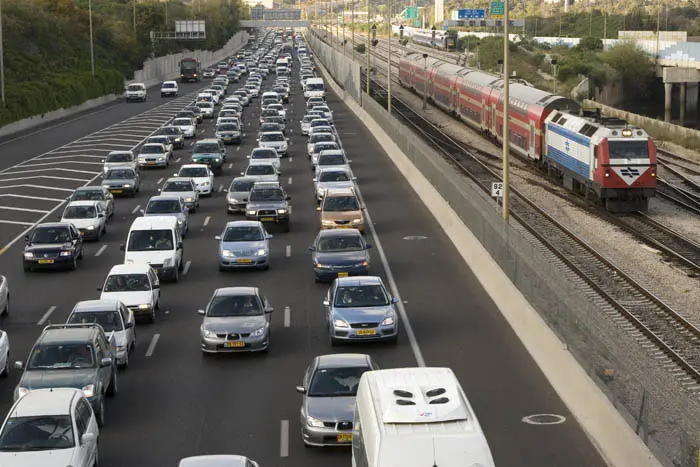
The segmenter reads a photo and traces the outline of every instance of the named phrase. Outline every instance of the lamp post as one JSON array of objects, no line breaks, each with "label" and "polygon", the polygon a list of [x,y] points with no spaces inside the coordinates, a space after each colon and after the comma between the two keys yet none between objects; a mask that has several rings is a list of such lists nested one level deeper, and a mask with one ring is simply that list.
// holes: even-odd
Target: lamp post
[{"label": "lamp post", "polygon": [[89,14],[89,24],[90,46],[91,68],[91,72],[94,77],[95,74],[94,48],[93,39],[93,29],[92,14],[92,10],[91,6],[92,0],[88,0]]},{"label": "lamp post", "polygon": [[392,1],[390,0],[388,2],[388,12],[387,16],[388,32],[388,51],[387,60],[388,68],[387,91],[387,111],[391,114],[391,76],[392,72],[391,67],[391,50],[392,30],[391,23],[392,5]]},{"label": "lamp post", "polygon": [[427,85],[428,81],[427,64],[428,53],[423,53],[424,63],[424,73],[423,90],[423,94],[422,109],[426,111],[427,105],[426,106],[427,99]]},{"label": "lamp post", "polygon": [[2,18],[2,0],[0,0],[0,98],[4,107],[6,101],[5,96],[5,90],[4,67],[4,50],[3,41]]},{"label": "lamp post", "polygon": [[509,57],[509,0],[504,0],[504,44],[503,67],[504,84],[503,91],[503,133],[502,137],[503,143],[503,169],[502,180],[503,184],[502,203],[502,219],[507,222],[509,217],[509,150],[510,146],[509,115]]}]

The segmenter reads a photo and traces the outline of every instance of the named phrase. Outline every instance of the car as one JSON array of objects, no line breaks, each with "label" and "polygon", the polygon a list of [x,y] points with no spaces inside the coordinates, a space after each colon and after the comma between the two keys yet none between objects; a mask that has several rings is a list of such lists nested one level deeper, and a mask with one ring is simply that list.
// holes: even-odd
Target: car
[{"label": "car", "polygon": [[232,117],[236,118],[240,120],[242,112],[242,108],[239,105],[227,104],[219,111],[217,119],[217,123],[222,118],[228,117]]},{"label": "car", "polygon": [[166,126],[159,129],[156,133],[156,135],[160,135],[167,136],[171,145],[175,148],[180,149],[184,148],[185,141],[185,135],[182,129],[177,126]]},{"label": "car", "polygon": [[312,254],[312,263],[315,282],[331,281],[338,277],[361,276],[368,275],[371,261],[369,251],[373,246],[366,243],[361,233],[356,229],[333,229],[329,230],[321,230],[309,250]]},{"label": "car", "polygon": [[278,116],[274,117],[266,117],[263,123],[262,121],[262,125],[263,124],[271,123],[279,125],[280,129],[277,131],[281,131],[284,134],[286,134],[286,125],[285,121],[282,117]]},{"label": "car", "polygon": [[201,455],[199,456],[194,456],[181,459],[177,467],[259,467],[258,463],[244,456],[238,455]]},{"label": "car", "polygon": [[313,106],[311,110],[314,111],[318,111],[322,112],[323,118],[330,122],[332,125],[333,119],[333,114],[329,107],[327,105],[323,104],[324,105],[317,105]]},{"label": "car", "polygon": [[259,123],[264,123],[266,118],[269,117],[276,117],[280,116],[280,113],[275,109],[268,109],[266,108],[261,111],[259,119]]},{"label": "car", "polygon": [[257,142],[260,147],[267,147],[274,148],[281,157],[286,157],[289,145],[289,139],[285,137],[282,132],[268,132],[260,134]]},{"label": "car", "polygon": [[254,148],[249,156],[245,156],[249,159],[249,164],[269,163],[273,165],[279,174],[281,169],[281,165],[279,156],[274,148],[268,148],[264,147],[262,148]]},{"label": "car", "polygon": [[328,127],[330,132],[332,132],[332,122],[324,118],[317,118],[313,120],[312,120],[310,124],[310,134],[317,127]]},{"label": "car", "polygon": [[223,166],[225,159],[225,153],[222,146],[217,139],[210,138],[208,139],[203,139],[196,142],[193,148],[191,158],[192,164],[198,164],[207,166],[215,173],[221,174],[223,171]]},{"label": "car", "polygon": [[198,94],[195,105],[203,102],[212,104],[214,106],[218,104],[220,97],[218,91],[211,89],[206,90],[202,91]]},{"label": "car", "polygon": [[196,125],[195,121],[191,118],[184,117],[175,118],[171,123],[171,126],[178,128],[183,133],[184,137],[189,139],[196,137]]},{"label": "car", "polygon": [[184,244],[176,217],[166,215],[138,217],[134,219],[129,230],[126,243],[120,245],[120,250],[124,251],[124,264],[131,264],[144,263],[151,266],[159,278],[166,278],[173,282],[179,282],[180,274],[184,267]]},{"label": "car", "polygon": [[320,97],[312,97],[306,100],[306,107],[307,111],[310,111],[314,107],[318,105],[325,105],[326,103],[324,98]]},{"label": "car", "polygon": [[[183,116],[191,118],[195,118],[196,123],[199,124],[203,123],[204,114],[201,108],[194,104],[186,107],[181,111],[176,114],[176,117],[180,117]],[[188,115],[184,115],[184,112],[192,112],[193,116]]]},{"label": "car", "polygon": [[258,97],[260,89],[258,85],[251,83],[247,83],[244,87],[250,94],[252,98],[254,98]]},{"label": "car", "polygon": [[206,165],[200,164],[186,164],[181,166],[179,171],[174,176],[185,178],[189,178],[194,181],[196,188],[200,195],[211,195],[213,190],[214,180],[214,174]]},{"label": "car", "polygon": [[98,466],[99,461],[99,434],[98,421],[92,408],[80,389],[70,388],[39,389],[16,401],[9,411],[0,430],[0,464],[4,467],[53,466],[90,467]]},{"label": "car", "polygon": [[356,177],[353,176],[347,168],[329,167],[331,168],[322,168],[318,170],[316,176],[313,180],[314,184],[314,194],[319,204],[325,195],[326,191],[330,189],[347,188],[354,188]]},{"label": "car", "polygon": [[242,89],[239,89],[233,93],[234,96],[238,96],[244,106],[248,106],[250,103],[251,99],[247,91]]},{"label": "car", "polygon": [[351,173],[350,163],[353,161],[347,159],[344,151],[339,149],[326,149],[319,152],[315,163],[316,177],[320,171],[333,168],[336,169],[344,169]]},{"label": "car", "polygon": [[105,186],[84,186],[75,190],[69,199],[69,202],[76,201],[97,201],[101,204],[103,209],[106,213],[109,220],[114,214],[114,198],[110,191]]},{"label": "car", "polygon": [[162,144],[165,148],[168,154],[168,159],[170,159],[173,155],[174,150],[174,146],[169,137],[165,135],[155,135],[149,137],[145,140],[145,144]]},{"label": "car", "polygon": [[282,130],[284,130],[283,126],[277,123],[267,122],[260,124],[259,130],[259,134],[267,132],[285,132]]},{"label": "car", "polygon": [[210,78],[214,78],[214,77],[216,73],[214,69],[210,68],[205,68],[202,75],[203,77],[208,79]]},{"label": "car", "polygon": [[271,88],[273,92],[277,93],[281,98],[283,103],[288,103],[289,101],[289,90],[282,86],[276,85]]},{"label": "car", "polygon": [[179,92],[179,88],[176,81],[164,81],[161,86],[160,93],[161,97],[169,96],[174,97],[178,96]]},{"label": "car", "polygon": [[303,395],[300,413],[300,424],[302,439],[306,446],[348,446],[352,444],[353,419],[356,395],[362,373],[378,370],[380,366],[368,355],[362,354],[338,353],[315,357],[305,371],[301,386],[297,386],[296,391]]},{"label": "car", "polygon": [[26,245],[23,251],[23,268],[25,272],[31,272],[36,269],[50,269],[61,268],[76,269],[78,260],[83,258],[83,238],[79,231],[71,223],[43,223],[36,226],[33,231],[25,236]]},{"label": "car", "polygon": [[139,167],[138,164],[137,159],[133,151],[127,150],[121,150],[119,151],[112,151],[108,153],[105,159],[103,159],[103,173],[105,173],[111,168],[119,166],[120,167],[127,166],[132,168],[137,171]]},{"label": "car", "polygon": [[246,210],[246,219],[251,220],[259,221],[264,224],[277,225],[281,227],[285,233],[290,231],[290,215],[288,201],[292,199],[279,184],[274,182],[256,182],[249,195]]},{"label": "car", "polygon": [[209,88],[212,90],[218,92],[219,98],[219,99],[223,99],[226,94],[227,94],[227,90],[226,87],[220,84],[214,84]]},{"label": "car", "polygon": [[73,388],[81,390],[94,412],[99,426],[103,426],[105,419],[105,398],[117,396],[118,390],[118,379],[116,361],[116,339],[112,334],[106,335],[102,327],[96,324],[64,324],[46,326],[32,348],[25,364],[19,360],[14,363],[15,368],[23,372],[14,392],[14,401],[21,399],[37,389]]},{"label": "car", "polygon": [[109,170],[103,177],[102,186],[109,190],[112,195],[128,195],[134,197],[140,190],[140,173],[131,168],[127,167],[116,167]]},{"label": "car", "polygon": [[266,110],[276,110],[283,119],[286,119],[286,115],[287,115],[285,107],[281,104],[271,104],[267,105]]},{"label": "car", "polygon": [[308,136],[310,137],[316,134],[323,133],[334,133],[332,127],[328,126],[317,126],[315,127],[310,127]]},{"label": "car", "polygon": [[239,268],[247,268],[268,269],[270,264],[270,256],[269,239],[273,238],[266,230],[260,221],[233,221],[226,224],[221,234],[214,238],[219,241],[218,258],[219,270],[224,271]]},{"label": "car", "polygon": [[395,344],[398,339],[398,316],[394,306],[398,301],[398,297],[392,297],[386,289],[381,278],[377,276],[336,277],[327,293],[323,301],[330,342],[332,346],[345,342],[385,340]]},{"label": "car", "polygon": [[0,316],[5,316],[9,315],[10,307],[10,300],[9,283],[8,279],[4,276],[0,274]]},{"label": "car", "polygon": [[158,167],[167,168],[170,163],[170,152],[166,146],[159,143],[149,143],[142,145],[138,157],[138,163],[141,168],[146,167]]},{"label": "car", "polygon": [[216,126],[215,131],[215,137],[224,142],[224,144],[241,144],[242,138],[242,133],[241,129],[239,125],[235,123],[221,123]]},{"label": "car", "polygon": [[127,368],[129,364],[129,354],[134,350],[136,342],[135,327],[135,320],[133,312],[127,308],[125,304],[118,300],[87,300],[76,303],[68,317],[66,324],[79,324],[94,323],[100,325],[107,334],[113,333],[116,343],[116,351],[117,367]]},{"label": "car", "polygon": [[226,189],[227,195],[226,204],[227,202],[227,213],[245,213],[247,203],[249,194],[257,179],[254,177],[235,177],[231,183],[228,189]]},{"label": "car", "polygon": [[199,193],[196,188],[195,182],[191,178],[171,177],[165,181],[164,185],[159,189],[160,195],[172,195],[180,197],[184,199],[185,204],[188,208],[190,213],[195,212],[199,207]]},{"label": "car", "polygon": [[200,101],[195,104],[201,110],[203,118],[207,118],[209,119],[213,118],[214,114],[214,103],[212,102],[204,102]]},{"label": "car", "polygon": [[242,176],[254,178],[258,182],[279,182],[279,173],[273,164],[267,163],[258,163],[256,164],[250,164],[244,172],[240,172]]},{"label": "car", "polygon": [[78,229],[84,239],[91,239],[99,241],[106,232],[107,215],[99,201],[75,201],[67,204],[62,215],[60,223],[69,223]]},{"label": "car", "polygon": [[363,212],[363,206],[361,206],[354,189],[350,188],[336,189],[328,189],[320,205],[317,209],[320,213],[321,229],[350,228],[358,229],[360,232],[364,232],[365,224],[365,218]]},{"label": "car", "polygon": [[132,312],[135,319],[145,319],[149,322],[155,322],[156,312],[159,308],[160,300],[160,282],[154,270],[149,264],[142,262],[127,264],[120,264],[112,267],[103,285],[96,289],[101,292],[100,300],[120,301]]},{"label": "car", "polygon": [[[11,367],[10,360],[10,342],[8,333],[6,331],[0,330],[0,377],[6,378],[9,376]],[[4,299],[5,304],[3,310],[3,316],[7,315],[9,311],[9,299]],[[0,276],[6,285],[7,281],[4,276]]]},{"label": "car", "polygon": [[334,143],[336,142],[336,137],[334,133],[316,133],[308,138],[307,143],[307,154],[310,160],[311,160],[314,149],[316,143],[321,143],[325,142]]},{"label": "car", "polygon": [[159,196],[154,196],[150,198],[146,207],[143,211],[143,216],[171,216],[176,217],[181,236],[184,238],[188,232],[189,220],[189,211],[183,198],[178,195],[161,195]]},{"label": "car", "polygon": [[[324,151],[339,150],[341,149],[337,142],[333,141],[322,141],[314,144],[309,156],[311,164],[311,170],[315,170],[320,156],[320,153]],[[320,136],[317,134],[312,137],[314,139]]]},{"label": "car", "polygon": [[205,309],[197,310],[203,319],[200,329],[200,341],[201,349],[204,355],[223,352],[268,352],[270,343],[270,314],[274,309],[268,300],[257,287],[228,287],[216,289]]},{"label": "car", "polygon": [[307,135],[309,134],[310,124],[312,120],[316,119],[316,115],[308,114],[303,117],[303,118],[300,122],[300,130],[302,135]]},{"label": "car", "polygon": [[147,91],[146,87],[144,83],[133,83],[126,86],[125,94],[125,98],[126,102],[138,101],[145,102],[147,101]]}]

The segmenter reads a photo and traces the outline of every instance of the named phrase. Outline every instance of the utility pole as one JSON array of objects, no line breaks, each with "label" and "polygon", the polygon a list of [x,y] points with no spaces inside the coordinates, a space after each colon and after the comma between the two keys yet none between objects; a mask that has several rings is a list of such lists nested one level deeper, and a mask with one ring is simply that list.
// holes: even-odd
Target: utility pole
[{"label": "utility pole", "polygon": [[370,78],[371,56],[370,58],[371,50],[370,27],[370,20],[371,0],[367,0],[367,48],[366,52],[367,56],[366,75],[366,93],[369,98],[370,92]]},{"label": "utility pole", "polygon": [[352,57],[353,63],[355,60],[355,12],[354,8],[355,0],[350,0],[351,2],[351,12],[352,16],[351,21],[352,46]]},{"label": "utility pole", "polygon": [[656,39],[656,55],[655,53],[656,63],[658,67],[659,56],[659,52],[660,30],[660,16],[661,8],[660,5],[657,11],[657,18]]},{"label": "utility pole", "polygon": [[95,66],[94,53],[93,34],[92,11],[91,4],[93,0],[88,0],[89,14],[89,22],[90,48],[91,66],[91,70],[92,76],[95,76]]},{"label": "utility pole", "polygon": [[4,62],[4,44],[2,24],[2,0],[0,0],[0,98],[4,107],[6,103],[5,92]]},{"label": "utility pole", "polygon": [[427,61],[428,55],[429,54],[425,53],[422,55],[424,59],[424,73],[423,92],[422,109],[426,111],[427,105],[426,106],[427,99],[427,93],[428,91],[427,86],[428,80]]},{"label": "utility pole", "polygon": [[392,0],[388,0],[388,12],[387,16],[388,30],[388,68],[387,91],[387,111],[391,114],[391,77],[392,73],[391,64],[391,47],[392,33],[391,20]]},{"label": "utility pole", "polygon": [[503,184],[502,211],[502,219],[507,222],[509,217],[509,151],[510,147],[509,114],[509,44],[509,0],[504,0],[504,20],[503,24],[504,32],[504,45],[503,68],[504,81],[503,94],[503,133],[502,137],[503,143],[503,169],[502,180]]}]

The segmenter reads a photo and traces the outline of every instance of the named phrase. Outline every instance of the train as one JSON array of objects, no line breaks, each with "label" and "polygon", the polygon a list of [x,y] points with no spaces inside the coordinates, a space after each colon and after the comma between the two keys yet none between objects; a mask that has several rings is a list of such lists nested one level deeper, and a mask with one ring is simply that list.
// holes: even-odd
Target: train
[{"label": "train", "polygon": [[445,42],[446,34],[442,31],[435,31],[435,38],[433,39],[432,35],[432,31],[422,32],[424,31],[416,31],[410,36],[414,43],[426,46],[441,48],[445,46]]},{"label": "train", "polygon": [[[521,80],[511,79],[509,93],[510,108],[509,133],[511,151],[533,162],[570,191],[577,192],[611,212],[647,211],[649,201],[656,193],[656,149],[653,139],[642,129],[620,119],[604,117],[598,112],[583,109],[574,100],[538,89]],[[453,64],[415,52],[408,52],[399,60],[399,81],[401,85],[428,99],[438,107],[454,116],[498,143],[502,143],[503,107],[503,78],[482,71]]]}]

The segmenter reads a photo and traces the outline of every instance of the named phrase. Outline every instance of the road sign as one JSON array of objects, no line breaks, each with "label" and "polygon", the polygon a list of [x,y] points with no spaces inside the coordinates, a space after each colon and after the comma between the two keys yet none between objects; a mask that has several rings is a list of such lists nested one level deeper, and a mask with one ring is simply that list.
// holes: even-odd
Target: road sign
[{"label": "road sign", "polygon": [[406,16],[406,19],[417,19],[418,17],[418,7],[407,7],[405,11]]},{"label": "road sign", "polygon": [[501,182],[492,182],[491,192],[491,196],[497,198],[502,198],[503,194],[503,183]]},{"label": "road sign", "polygon": [[485,18],[485,9],[459,9],[458,12],[457,19],[478,19]]},{"label": "road sign", "polygon": [[500,1],[493,1],[491,2],[490,11],[490,15],[492,19],[503,19],[504,17],[504,2]]}]

